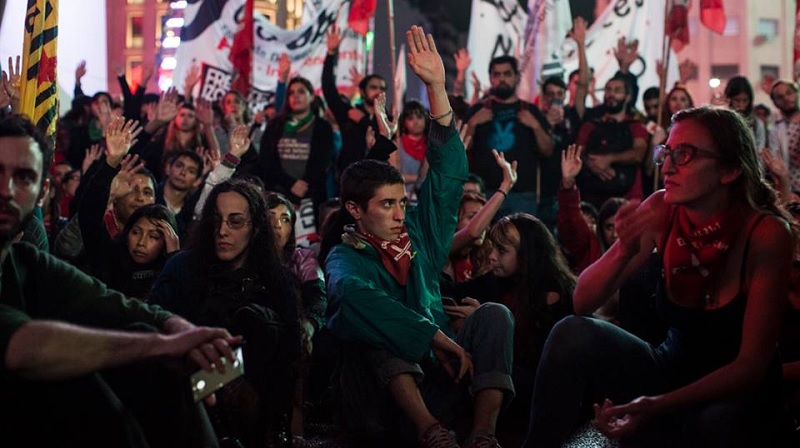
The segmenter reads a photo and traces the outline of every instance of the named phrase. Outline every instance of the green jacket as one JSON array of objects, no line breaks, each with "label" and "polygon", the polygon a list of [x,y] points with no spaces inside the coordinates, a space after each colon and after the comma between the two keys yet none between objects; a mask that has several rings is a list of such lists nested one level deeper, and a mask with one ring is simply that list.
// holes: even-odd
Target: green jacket
[{"label": "green jacket", "polygon": [[448,258],[452,238],[456,227],[458,210],[468,172],[465,150],[454,125],[447,127],[432,123],[426,155],[430,168],[418,196],[418,205],[408,210],[405,223],[415,252],[406,287],[399,285],[384,267],[376,250],[370,245],[360,245],[356,248],[343,244],[336,246],[327,257],[325,266],[329,301],[327,326],[339,338],[386,349],[399,357],[416,363],[429,354],[431,341],[437,330],[449,331],[447,324],[449,318],[442,310],[439,286],[439,276]]},{"label": "green jacket", "polygon": [[[8,256],[2,265],[0,281],[0,356],[5,358],[7,346],[14,332],[29,321],[35,319],[55,320],[94,328],[113,329],[123,329],[134,323],[144,323],[159,329],[172,314],[158,307],[127,298],[119,292],[109,289],[102,283],[64,262],[25,243],[11,245]],[[0,367],[0,374],[5,371]]]}]

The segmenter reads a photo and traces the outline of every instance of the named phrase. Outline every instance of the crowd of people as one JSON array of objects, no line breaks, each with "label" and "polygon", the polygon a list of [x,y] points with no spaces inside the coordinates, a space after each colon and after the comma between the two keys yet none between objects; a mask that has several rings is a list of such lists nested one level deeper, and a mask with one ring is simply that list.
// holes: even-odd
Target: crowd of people
[{"label": "crowd of people", "polygon": [[[193,68],[181,88],[154,94],[129,87],[123,71],[117,71],[123,98],[101,92],[86,96],[80,82],[88,68],[79,64],[72,108],[59,119],[55,139],[46,139],[19,111],[19,64],[10,60],[0,86],[0,310],[3,361],[0,394],[9,413],[0,426],[9,445],[302,447],[308,402],[328,408],[339,428],[355,440],[398,440],[425,447],[499,447],[507,427],[525,435],[524,447],[561,447],[590,419],[599,432],[625,446],[714,447],[790,446],[800,414],[800,107],[796,82],[777,80],[768,92],[781,117],[774,122],[766,105],[755,106],[753,88],[745,76],[730,79],[724,91],[729,107],[696,106],[687,87],[678,83],[663,96],[656,87],[639,86],[629,68],[639,57],[637,43],[620,40],[614,50],[620,70],[595,93],[586,50],[586,21],[576,18],[569,36],[576,42],[580,68],[565,79],[555,76],[542,80],[539,97],[531,103],[516,96],[520,75],[517,59],[500,55],[487,68],[491,85],[485,91],[474,78],[471,99],[462,93],[471,61],[465,49],[455,54],[455,86],[447,90],[444,66],[432,36],[415,25],[406,33],[409,69],[425,84],[428,102],[406,101],[393,117],[387,110],[386,81],[379,75],[353,73],[352,97],[338,91],[335,80],[342,30],[330,26],[321,85],[292,74],[289,58],[280,58],[276,102],[253,112],[242,93],[232,90],[214,102],[192,97],[199,71]],[[224,372],[238,347],[242,348],[246,373],[203,401],[194,402],[187,377],[195,369]],[[645,111],[635,109],[640,87]]]}]

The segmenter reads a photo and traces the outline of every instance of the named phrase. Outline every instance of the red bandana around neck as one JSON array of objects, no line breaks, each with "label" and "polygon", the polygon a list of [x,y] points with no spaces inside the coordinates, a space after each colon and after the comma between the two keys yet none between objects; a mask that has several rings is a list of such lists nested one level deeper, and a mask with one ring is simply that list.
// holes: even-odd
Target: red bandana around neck
[{"label": "red bandana around neck", "polygon": [[689,220],[687,212],[683,207],[678,207],[674,229],[669,238],[665,250],[669,255],[668,266],[665,270],[673,297],[680,297],[681,303],[695,303],[700,300],[707,305],[714,304],[717,299],[716,295],[723,262],[728,250],[740,232],[744,218],[739,208],[733,208],[722,213],[701,228],[695,228]]},{"label": "red bandana around neck", "polygon": [[404,226],[400,237],[394,240],[384,240],[373,235],[369,234],[359,234],[376,249],[380,256],[384,266],[400,285],[404,286],[407,284],[407,280],[411,265],[411,261],[415,254],[413,252],[410,238]]},{"label": "red bandana around neck", "polygon": [[424,159],[427,147],[427,140],[424,136],[418,139],[413,139],[410,135],[402,135],[402,142],[403,148],[406,153],[413,158],[418,161],[422,161]]}]

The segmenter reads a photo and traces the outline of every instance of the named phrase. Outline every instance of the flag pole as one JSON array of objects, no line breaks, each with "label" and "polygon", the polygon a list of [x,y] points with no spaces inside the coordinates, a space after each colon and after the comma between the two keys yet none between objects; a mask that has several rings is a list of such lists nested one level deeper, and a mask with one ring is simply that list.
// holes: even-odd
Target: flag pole
[{"label": "flag pole", "polygon": [[[663,74],[660,78],[659,83],[659,97],[657,121],[657,126],[664,128],[665,125],[663,117],[663,111],[665,106],[666,94],[666,80],[668,73],[672,35],[668,35],[662,40],[663,44],[662,51],[662,59]],[[672,8],[673,0],[665,0],[664,26],[665,34],[667,26],[666,21]],[[653,181],[653,191],[658,191],[660,170],[654,166]]]},{"label": "flag pole", "polygon": [[[390,53],[390,61],[391,79],[395,80],[397,73],[396,42],[395,29],[394,4],[394,0],[388,0],[388,21]],[[400,99],[393,97],[392,110],[393,117],[397,117],[397,109]]]}]

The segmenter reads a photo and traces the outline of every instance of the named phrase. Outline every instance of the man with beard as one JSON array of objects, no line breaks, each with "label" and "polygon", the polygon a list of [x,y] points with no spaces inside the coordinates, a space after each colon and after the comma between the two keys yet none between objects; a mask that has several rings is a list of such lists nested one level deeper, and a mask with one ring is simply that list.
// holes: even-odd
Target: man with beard
[{"label": "man with beard", "polygon": [[800,191],[800,109],[798,105],[798,85],[794,82],[786,80],[778,80],[771,86],[770,95],[774,105],[781,111],[781,118],[771,128],[769,134],[769,148],[778,156],[782,158],[789,171],[792,191]]},{"label": "man with beard", "polygon": [[[341,132],[342,138],[342,148],[336,162],[337,179],[342,172],[351,164],[366,157],[368,152],[372,148],[367,148],[366,137],[368,128],[372,127],[377,135],[378,130],[374,107],[374,101],[380,94],[386,91],[386,81],[378,74],[369,74],[358,83],[359,92],[363,102],[355,106],[351,105],[348,99],[342,97],[337,90],[336,83],[335,67],[338,60],[339,47],[344,37],[336,24],[330,27],[327,37],[327,54],[324,62],[322,78],[322,88],[325,101],[333,114]],[[369,158],[388,160],[388,155],[369,154]]]},{"label": "man with beard", "polygon": [[[519,212],[536,214],[538,207],[539,183],[537,172],[540,157],[549,157],[553,152],[553,139],[551,135],[550,126],[541,111],[534,105],[521,100],[515,93],[520,80],[517,60],[510,56],[495,57],[490,63],[489,70],[491,88],[489,97],[472,107],[466,115],[473,143],[470,152],[470,171],[480,176],[485,181],[488,197],[496,191],[500,191],[507,196],[497,217]],[[509,162],[516,161],[518,165],[519,180],[510,192],[498,190],[503,178],[501,169],[494,161],[493,148],[502,153]]]},{"label": "man with beard", "polygon": [[30,218],[42,189],[44,168],[50,159],[48,143],[28,119],[14,115],[0,121],[0,356],[0,398],[6,411],[0,423],[4,446],[216,446],[203,409],[193,403],[186,378],[169,372],[158,359],[170,360],[178,367],[183,359],[210,371],[215,367],[225,370],[221,358],[233,359],[231,346],[242,342],[221,329],[194,326],[187,321],[160,308],[129,299],[76,269],[26,244],[11,244]]},{"label": "man with beard", "polygon": [[581,197],[599,209],[606,200],[612,197],[626,197],[630,199],[641,199],[642,195],[640,165],[646,155],[648,136],[645,126],[639,121],[634,119],[626,113],[628,103],[631,101],[631,88],[622,76],[616,75],[606,83],[601,118],[586,121],[580,129],[575,143],[585,147],[586,160],[578,179]]}]

